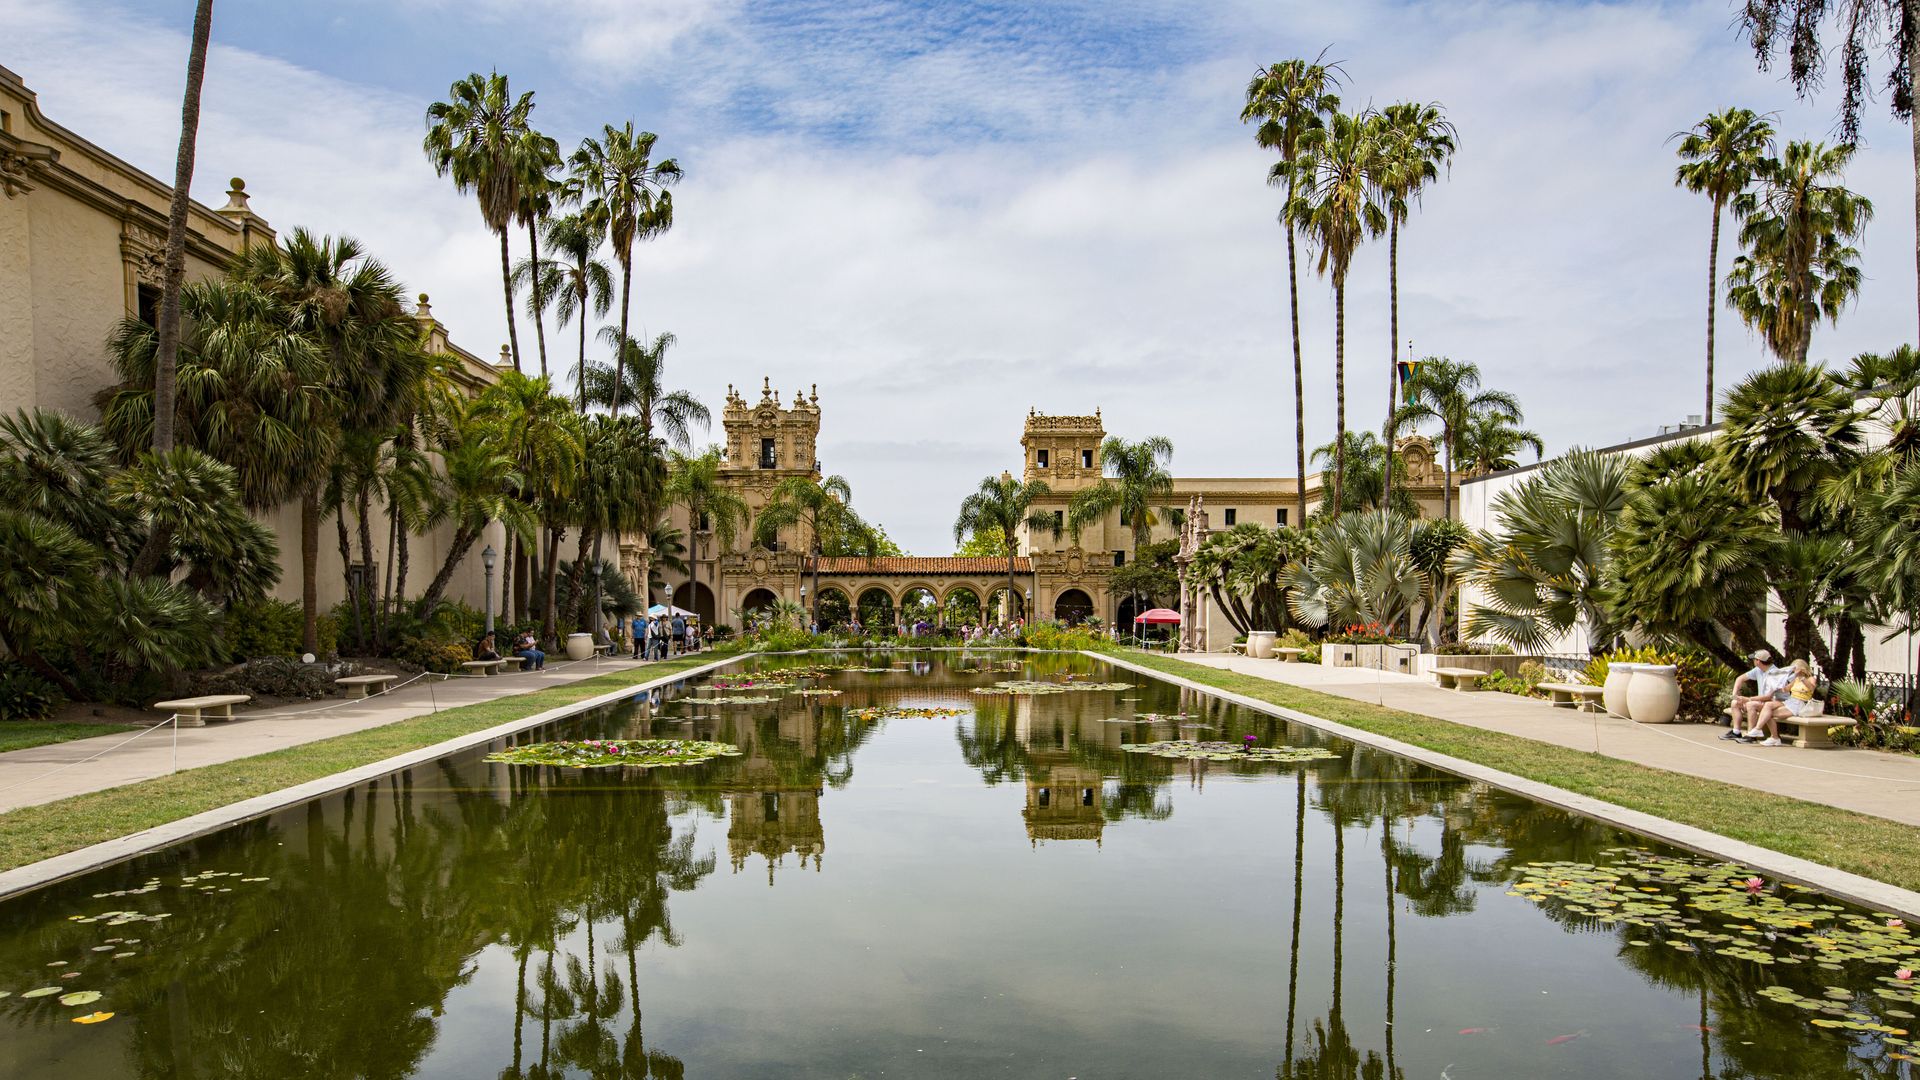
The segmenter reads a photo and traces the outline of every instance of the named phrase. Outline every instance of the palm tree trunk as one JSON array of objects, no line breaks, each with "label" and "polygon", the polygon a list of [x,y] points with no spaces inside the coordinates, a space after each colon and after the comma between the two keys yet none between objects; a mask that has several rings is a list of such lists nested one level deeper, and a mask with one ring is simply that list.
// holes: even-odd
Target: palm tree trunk
[{"label": "palm tree trunk", "polygon": [[592,549],[592,563],[587,569],[592,580],[591,605],[588,615],[588,632],[594,635],[597,643],[603,635],[604,618],[601,568],[603,559],[602,552],[602,531],[595,528]]},{"label": "palm tree trunk", "polygon": [[543,565],[545,606],[543,625],[543,639],[551,646],[558,643],[557,583],[558,553],[565,529],[549,526],[545,557]]},{"label": "palm tree trunk", "polygon": [[576,369],[576,384],[577,406],[580,413],[584,415],[586,411],[586,396],[585,383],[587,332],[587,306],[590,298],[584,290],[579,297],[576,315],[579,324],[578,331],[578,365]]},{"label": "palm tree trunk", "polygon": [[361,617],[362,608],[359,599],[359,593],[352,570],[354,563],[349,532],[344,516],[345,508],[344,503],[334,506],[334,515],[336,522],[337,543],[342,561],[342,568],[347,604],[353,623],[353,638],[356,648],[364,650],[367,640],[366,628]]},{"label": "palm tree trunk", "polygon": [[470,531],[463,526],[456,529],[445,559],[416,607],[416,617],[423,621],[430,620],[440,604],[446,588],[455,570],[479,536],[478,531]]},{"label": "palm tree trunk", "polygon": [[1333,514],[1337,520],[1342,511],[1345,462],[1345,441],[1344,332],[1344,278],[1335,282],[1336,306],[1336,424]]},{"label": "palm tree trunk", "polygon": [[615,345],[616,361],[615,380],[611,397],[611,412],[617,417],[622,402],[621,395],[624,384],[627,338],[629,327],[631,270],[631,251],[623,252],[622,263],[621,311],[619,342]]},{"label": "palm tree trunk", "polygon": [[[1296,528],[1304,528],[1309,512],[1309,506],[1305,486],[1308,459],[1305,443],[1303,365],[1300,333],[1295,238],[1293,227],[1287,224],[1287,257],[1293,368],[1295,391],[1298,519],[1295,523]],[[1293,197],[1293,183],[1289,180],[1289,205]]]},{"label": "palm tree trunk", "polygon": [[371,545],[371,512],[369,488],[363,486],[356,501],[357,523],[361,554],[361,563],[366,569],[363,579],[360,601],[365,610],[363,618],[369,630],[369,639],[375,623],[374,596],[376,582],[372,577],[375,566]]},{"label": "palm tree trunk", "polygon": [[176,161],[176,171],[169,211],[155,363],[153,449],[161,454],[172,449],[175,441],[176,377],[180,329],[180,294],[184,280],[189,200],[195,160],[201,96],[210,31],[212,0],[198,0],[183,98],[181,131]]},{"label": "palm tree trunk", "polygon": [[1304,840],[1307,809],[1305,770],[1296,771],[1297,783],[1293,897],[1290,946],[1287,1017],[1287,1032],[1282,1075],[1291,1080],[1293,1055],[1299,968],[1300,931],[1304,877]]},{"label": "palm tree trunk", "polygon": [[532,569],[531,562],[533,557],[528,552],[526,542],[516,536],[513,541],[514,551],[514,562],[513,617],[515,622],[525,622],[528,617],[531,575]]},{"label": "palm tree trunk", "polygon": [[584,525],[580,529],[572,579],[570,602],[575,624],[582,633],[589,629],[586,607],[588,594],[586,586],[586,575],[592,540],[590,535],[594,530]]},{"label": "palm tree trunk", "polygon": [[[1915,170],[1915,203],[1917,220],[1920,220],[1920,117],[1911,117],[1910,125],[1913,159]],[[1920,36],[1910,38],[1910,45],[1907,55],[1903,58],[1906,63],[1911,86],[1915,76],[1920,76]],[[1903,13],[1908,25],[1912,25],[1914,20],[1920,17],[1920,10],[1916,10],[1916,0],[1904,0]],[[1916,232],[1915,249],[1916,267],[1920,270],[1920,232]]]},{"label": "palm tree trunk", "polygon": [[540,364],[540,376],[548,379],[549,374],[544,335],[544,324],[545,304],[541,292],[541,283],[538,238],[534,220],[530,217],[526,223],[529,240],[532,285],[531,290],[534,301],[536,333]]},{"label": "palm tree trunk", "polygon": [[[1705,423],[1710,427],[1714,422],[1715,328],[1718,289],[1717,284],[1717,249],[1721,223],[1722,201],[1717,196],[1713,202],[1713,215],[1710,244],[1707,315],[1706,360],[1706,395],[1704,417]],[[1920,142],[1916,142],[1916,154],[1920,156]]]},{"label": "palm tree trunk", "polygon": [[1452,518],[1452,497],[1454,489],[1453,479],[1454,471],[1453,451],[1454,441],[1454,428],[1450,424],[1443,429],[1444,482],[1443,497],[1443,517]]},{"label": "palm tree trunk", "polygon": [[384,563],[384,580],[374,628],[376,650],[384,651],[386,622],[392,608],[398,529],[397,512],[390,500],[387,511],[389,532]]},{"label": "palm tree trunk", "polygon": [[[395,590],[395,608],[404,606],[406,597],[406,585],[410,563],[410,542],[407,528],[403,524],[399,529],[395,544],[396,550],[397,571]],[[391,611],[387,615],[390,620]]]},{"label": "palm tree trunk", "polygon": [[1389,264],[1390,272],[1389,392],[1383,435],[1385,454],[1382,483],[1381,510],[1389,510],[1392,505],[1393,472],[1395,429],[1394,419],[1396,403],[1398,322],[1397,311],[1397,251],[1398,221],[1396,217],[1390,224]]},{"label": "palm tree trunk", "polygon": [[301,497],[301,555],[303,623],[303,651],[319,654],[318,630],[317,555],[320,512],[318,491],[310,487]]},{"label": "palm tree trunk", "polygon": [[500,252],[505,308],[511,358],[516,373],[520,373],[522,369],[517,340],[517,332],[513,311],[514,299],[511,281],[508,241],[508,230],[503,227],[499,232]]}]

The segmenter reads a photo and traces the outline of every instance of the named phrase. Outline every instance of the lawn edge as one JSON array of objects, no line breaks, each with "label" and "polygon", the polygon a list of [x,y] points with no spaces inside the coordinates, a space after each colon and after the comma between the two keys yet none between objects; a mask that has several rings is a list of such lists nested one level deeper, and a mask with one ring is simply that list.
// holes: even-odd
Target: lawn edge
[{"label": "lawn edge", "polygon": [[[1354,742],[1404,757],[1652,839],[1703,855],[1723,859],[1811,887],[1874,910],[1920,919],[1920,892],[1659,815],[1562,788],[1555,785],[1230,690],[1205,678],[1218,670],[1169,658],[1154,657],[1159,663],[1179,665],[1183,672],[1155,666],[1110,653],[1086,652],[1091,656],[1133,672],[1161,678],[1222,700],[1302,724]],[[1874,820],[1872,816],[1766,792],[1757,792],[1719,781],[1609,758],[1620,767],[1684,778],[1690,782],[1724,787],[1727,797],[1796,803]],[[1418,717],[1428,722],[1526,742],[1531,741],[1402,710],[1386,710]],[[1294,692],[1327,698],[1345,705],[1367,705],[1304,688],[1275,683]]]}]

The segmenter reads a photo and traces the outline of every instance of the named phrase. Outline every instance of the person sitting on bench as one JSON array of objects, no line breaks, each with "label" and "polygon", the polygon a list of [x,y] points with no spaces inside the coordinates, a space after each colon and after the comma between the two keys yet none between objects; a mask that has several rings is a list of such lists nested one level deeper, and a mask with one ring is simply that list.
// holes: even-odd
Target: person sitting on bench
[{"label": "person sitting on bench", "polygon": [[1817,689],[1817,681],[1807,661],[1796,658],[1792,665],[1789,682],[1777,695],[1776,699],[1767,701],[1761,708],[1752,727],[1742,738],[1747,741],[1770,747],[1783,745],[1778,736],[1778,720],[1784,716],[1801,717],[1811,711]]},{"label": "person sitting on bench", "polygon": [[514,647],[514,652],[521,660],[521,671],[544,670],[545,652],[539,649],[535,635],[530,631],[525,631],[517,638]]},{"label": "person sitting on bench", "polygon": [[[1735,680],[1732,692],[1729,731],[1720,736],[1723,741],[1740,740],[1743,731],[1753,727],[1758,723],[1761,709],[1773,700],[1773,694],[1782,689],[1791,673],[1773,665],[1771,652],[1760,648],[1749,655],[1755,666]],[[1740,692],[1742,685],[1749,682],[1753,684],[1753,695],[1747,695]]]},{"label": "person sitting on bench", "polygon": [[495,634],[491,631],[487,631],[482,637],[473,650],[473,659],[477,661],[489,661],[501,659],[495,641]]}]

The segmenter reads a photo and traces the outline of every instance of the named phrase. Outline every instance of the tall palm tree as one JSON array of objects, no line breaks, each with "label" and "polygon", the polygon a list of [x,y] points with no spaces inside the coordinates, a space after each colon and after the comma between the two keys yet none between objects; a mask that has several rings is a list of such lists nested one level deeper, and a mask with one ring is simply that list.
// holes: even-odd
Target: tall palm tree
[{"label": "tall palm tree", "polygon": [[1296,193],[1287,206],[1289,218],[1305,233],[1311,246],[1318,251],[1317,272],[1332,279],[1336,308],[1336,411],[1334,505],[1338,514],[1345,467],[1345,399],[1344,362],[1346,280],[1355,253],[1368,236],[1376,237],[1388,227],[1386,215],[1377,200],[1373,174],[1376,162],[1374,125],[1366,114],[1334,113],[1323,128],[1308,132],[1302,141],[1300,158],[1296,163]]},{"label": "tall palm tree", "polygon": [[449,417],[436,445],[443,462],[442,491],[435,508],[433,524],[452,524],[453,530],[443,562],[414,608],[417,619],[429,621],[441,603],[454,572],[490,523],[500,521],[512,536],[530,537],[534,522],[531,510],[515,495],[524,481],[510,455],[502,450],[495,431],[469,411]]},{"label": "tall palm tree", "polygon": [[[697,587],[699,563],[706,558],[709,544],[716,539],[722,552],[732,549],[736,537],[746,526],[751,512],[744,499],[721,478],[722,453],[719,447],[712,447],[697,456],[674,452],[669,471],[668,494],[671,501],[685,507],[694,544],[692,581]],[[717,587],[717,554],[715,554],[712,578]],[[689,589],[689,601],[697,599],[697,589]],[[710,590],[717,602],[717,588]]]},{"label": "tall palm tree", "polygon": [[[653,132],[636,132],[630,120],[621,129],[605,124],[602,139],[585,138],[569,160],[572,171],[567,188],[569,198],[587,203],[583,211],[604,224],[622,273],[618,341],[628,341],[633,250],[635,243],[666,232],[672,225],[672,198],[667,188],[682,177],[675,159],[651,160],[657,137]],[[617,369],[611,408],[618,414],[625,374]],[[623,368],[627,358],[624,350],[617,352],[616,369]]]},{"label": "tall palm tree", "polygon": [[995,477],[989,476],[981,481],[979,488],[962,500],[954,526],[954,538],[957,545],[969,534],[996,529],[1007,539],[1007,564],[1008,612],[1012,610],[1018,593],[1015,584],[1015,561],[1017,544],[1012,541],[1022,526],[1031,531],[1050,530],[1057,539],[1062,531],[1051,511],[1035,507],[1035,503],[1050,496],[1052,491],[1044,481],[1020,482],[1009,476]]},{"label": "tall palm tree", "polygon": [[603,318],[612,306],[612,275],[607,263],[597,255],[606,235],[595,216],[578,212],[548,221],[545,227],[548,250],[559,257],[536,264],[530,259],[515,266],[515,284],[540,279],[535,295],[552,302],[560,327],[578,321],[578,356],[576,364],[576,404],[579,411],[586,411],[586,344],[589,318]]},{"label": "tall palm tree", "polygon": [[1173,507],[1173,479],[1168,467],[1174,449],[1171,440],[1157,435],[1134,443],[1115,436],[1108,436],[1100,451],[1103,477],[1098,483],[1071,496],[1065,517],[1076,538],[1085,528],[1115,513],[1131,534],[1133,562],[1138,562],[1141,548],[1148,542],[1151,528],[1162,520],[1177,520],[1181,512]]},{"label": "tall palm tree", "polygon": [[[557,539],[552,533],[586,452],[579,419],[567,399],[552,394],[550,380],[503,373],[499,382],[483,391],[475,401],[472,418],[489,426],[499,448],[513,460],[522,484],[518,494],[529,509],[549,527],[546,559],[541,563],[548,621],[552,620]],[[522,572],[518,591],[503,590],[501,610],[512,611],[516,619],[526,617],[528,588]],[[513,551],[525,552],[515,538],[509,538],[509,565],[518,568],[528,562]],[[546,629],[551,639],[558,625]]]},{"label": "tall palm tree", "polygon": [[812,574],[812,596],[811,619],[818,622],[820,599],[819,578],[822,553],[827,543],[852,541],[872,556],[877,546],[873,531],[851,507],[851,488],[843,477],[835,475],[819,479],[809,476],[789,476],[774,486],[769,500],[754,523],[754,543],[772,547],[782,529],[795,528],[803,534]]},{"label": "tall palm tree", "polygon": [[1408,384],[1409,403],[1399,410],[1397,424],[1410,424],[1429,421],[1440,423],[1444,463],[1443,516],[1452,516],[1452,498],[1456,458],[1464,456],[1464,439],[1470,423],[1478,416],[1496,416],[1506,422],[1518,424],[1523,418],[1517,398],[1508,392],[1482,389],[1478,365],[1470,362],[1455,362],[1443,357],[1428,357],[1422,361]]},{"label": "tall palm tree", "polygon": [[458,192],[475,194],[483,221],[499,238],[502,280],[511,357],[516,371],[522,370],[514,316],[508,234],[521,210],[524,183],[530,171],[529,156],[537,154],[539,140],[531,136],[530,115],[534,107],[532,92],[512,97],[507,77],[495,71],[484,77],[475,72],[451,85],[447,101],[432,103],[426,113],[428,129],[422,147],[439,176],[451,176]]},{"label": "tall palm tree", "polygon": [[1257,120],[1256,141],[1263,147],[1277,151],[1280,159],[1269,169],[1268,184],[1286,189],[1286,198],[1278,220],[1286,231],[1289,304],[1295,398],[1297,463],[1301,482],[1297,493],[1300,525],[1304,526],[1309,512],[1304,483],[1307,465],[1302,354],[1299,325],[1295,237],[1299,227],[1289,213],[1297,191],[1296,163],[1304,136],[1323,127],[1327,116],[1337,113],[1341,104],[1333,91],[1342,74],[1338,64],[1325,62],[1325,49],[1312,62],[1297,58],[1273,64],[1257,72],[1247,88],[1246,103],[1241,115],[1243,123]]},{"label": "tall palm tree", "polygon": [[1717,255],[1723,207],[1747,188],[1761,162],[1771,151],[1774,131],[1766,118],[1745,108],[1731,107],[1709,115],[1690,129],[1673,136],[1680,140],[1677,152],[1683,163],[1676,169],[1675,185],[1708,196],[1712,202],[1707,313],[1705,422],[1710,427],[1714,421],[1714,348],[1718,290]]},{"label": "tall palm tree", "polygon": [[175,434],[177,360],[181,319],[180,296],[185,274],[185,255],[190,190],[196,154],[201,95],[210,33],[212,0],[198,0],[187,68],[174,185],[171,193],[166,241],[153,386],[155,398],[151,446],[158,453],[173,449]]},{"label": "tall palm tree", "polygon": [[1532,449],[1538,462],[1544,454],[1544,444],[1537,432],[1519,427],[1502,415],[1494,413],[1483,413],[1472,416],[1462,436],[1462,463],[1469,475],[1479,476],[1520,467],[1518,455],[1522,449]]},{"label": "tall palm tree", "polygon": [[[1426,186],[1437,181],[1442,167],[1449,167],[1457,145],[1457,131],[1439,104],[1400,103],[1388,106],[1375,117],[1377,159],[1374,165],[1374,181],[1388,218],[1390,306],[1389,363],[1389,391],[1383,437],[1386,455],[1392,457],[1396,436],[1395,416],[1398,404],[1398,299],[1397,276],[1398,234],[1401,224],[1407,220],[1411,202],[1417,202]],[[1391,469],[1386,469],[1380,504],[1383,508],[1390,504],[1393,477]]]},{"label": "tall palm tree", "polygon": [[546,289],[549,280],[541,272],[538,228],[549,219],[556,198],[564,193],[557,174],[563,165],[558,142],[530,128],[521,138],[513,155],[513,163],[519,174],[515,218],[526,229],[529,246],[529,312],[535,323],[542,379],[549,375],[544,329],[544,315],[554,295]]},{"label": "tall palm tree", "polygon": [[614,326],[602,327],[601,340],[625,362],[617,365],[588,363],[584,379],[587,403],[614,409],[617,401],[638,418],[644,431],[651,436],[657,428],[671,445],[684,450],[690,446],[692,428],[705,430],[711,421],[710,410],[687,390],[666,390],[663,384],[667,352],[678,340],[670,331],[657,335],[651,344],[616,337]]},{"label": "tall palm tree", "polygon": [[1739,238],[1749,252],[1737,259],[1730,277],[1729,302],[1747,322],[1761,332],[1770,350],[1783,360],[1806,363],[1813,329],[1822,316],[1835,322],[1847,301],[1857,294],[1861,281],[1857,251],[1847,243],[1860,237],[1872,215],[1872,202],[1842,185],[1843,173],[1853,156],[1854,147],[1797,141],[1789,143],[1782,156],[1763,159],[1755,169],[1756,188],[1735,197],[1735,214],[1745,220]]}]

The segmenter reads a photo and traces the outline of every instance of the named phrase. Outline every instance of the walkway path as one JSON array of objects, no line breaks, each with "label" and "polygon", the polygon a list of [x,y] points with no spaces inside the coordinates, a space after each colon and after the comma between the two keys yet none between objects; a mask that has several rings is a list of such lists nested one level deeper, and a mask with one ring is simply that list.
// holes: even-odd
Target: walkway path
[{"label": "walkway path", "polygon": [[[340,699],[237,712],[234,721],[178,730],[167,728],[149,729],[130,742],[130,734],[113,734],[0,753],[0,812],[153,778],[175,771],[222,763],[421,716],[447,708],[485,702],[578,681],[598,675],[648,666],[648,662],[614,659],[551,662],[545,671],[484,677],[428,678],[390,693],[359,700]],[[98,754],[99,760],[77,765]]]},{"label": "walkway path", "polygon": [[1920,759],[1858,749],[1765,748],[1718,741],[1725,728],[1698,724],[1642,725],[1625,719],[1552,707],[1543,702],[1492,691],[1465,693],[1437,688],[1429,679],[1358,668],[1342,668],[1211,654],[1179,656],[1181,660],[1480,728],[1605,755],[1627,761],[1868,814],[1920,826]]}]

